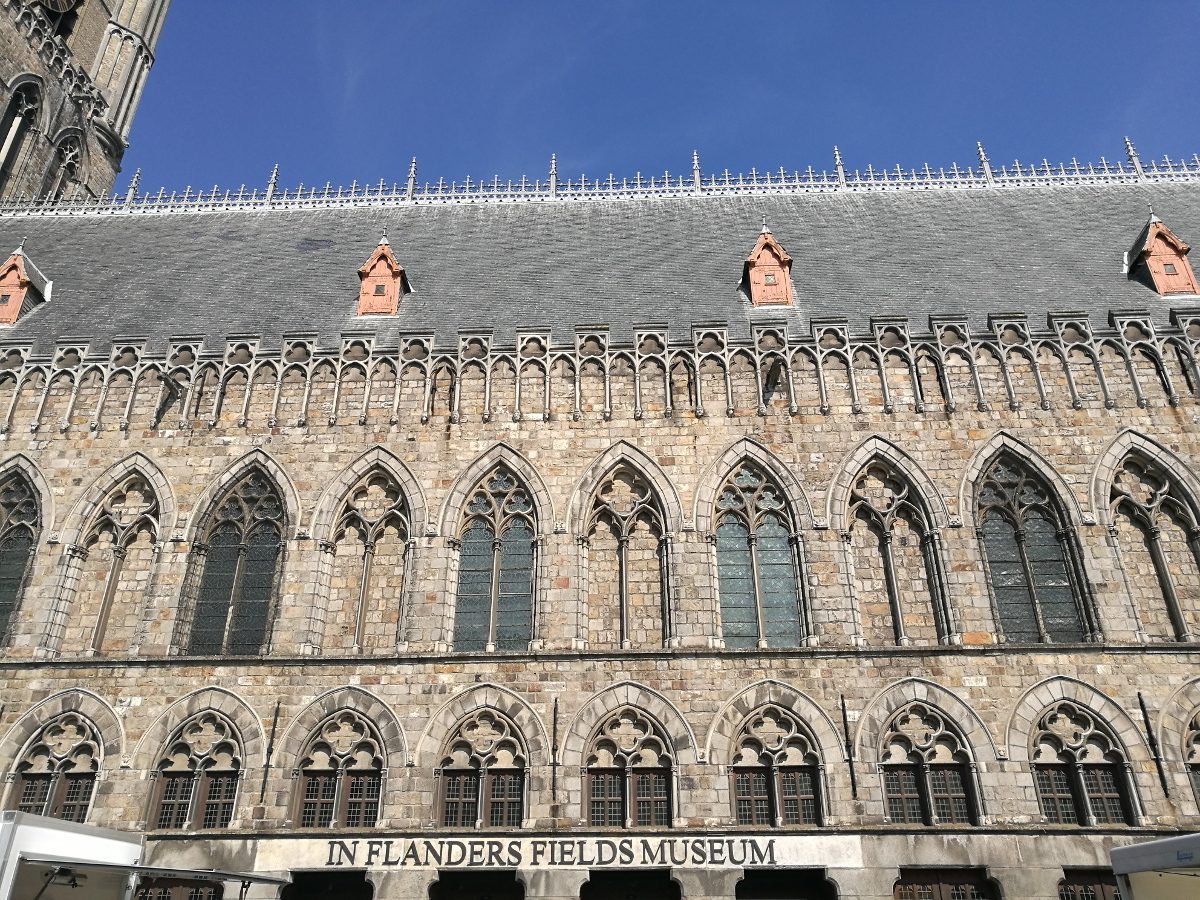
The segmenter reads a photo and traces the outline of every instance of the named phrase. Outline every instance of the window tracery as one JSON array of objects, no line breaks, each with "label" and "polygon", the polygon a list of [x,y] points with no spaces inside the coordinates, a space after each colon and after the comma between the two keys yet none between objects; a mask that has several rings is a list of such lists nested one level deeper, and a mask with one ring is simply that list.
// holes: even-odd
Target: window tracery
[{"label": "window tracery", "polygon": [[298,826],[304,828],[361,828],[374,826],[378,819],[382,794],[383,744],[374,726],[354,710],[344,710],[326,719],[310,740],[299,767],[296,806]]},{"label": "window tracery", "polygon": [[723,638],[727,647],[797,647],[812,633],[807,600],[800,576],[799,544],[783,490],[758,467],[748,462],[737,466],[719,492],[716,503],[717,519],[715,538]]},{"label": "window tracery", "polygon": [[978,825],[978,806],[973,765],[965,742],[941,712],[923,703],[911,703],[896,713],[889,724],[882,748],[881,765],[887,818],[893,822],[931,825],[948,824]]},{"label": "window tracery", "polygon": [[1007,453],[988,468],[979,485],[977,499],[977,521],[997,611],[998,622],[1005,641],[1016,643],[1055,642],[1080,642],[1095,637],[1089,610],[1082,599],[1072,535],[1065,517],[1055,502],[1051,488],[1024,463]]},{"label": "window tracery", "polygon": [[7,642],[11,629],[27,580],[40,528],[40,506],[34,488],[22,473],[13,472],[0,485],[0,642]]},{"label": "window tracery", "polygon": [[1192,717],[1184,743],[1184,758],[1190,780],[1198,803],[1200,803],[1200,711]]},{"label": "window tracery", "polygon": [[746,722],[738,739],[732,767],[735,818],[738,825],[775,826],[823,824],[823,809],[820,786],[820,761],[815,742],[805,727],[793,714],[772,703],[758,711]]},{"label": "window tracery", "polygon": [[83,179],[83,147],[78,137],[70,135],[60,141],[55,151],[51,168],[47,178],[46,186],[42,193],[44,199],[55,201],[68,198],[68,193],[74,194],[80,189]]},{"label": "window tracery", "polygon": [[[881,573],[893,640],[900,645],[910,644],[914,637],[926,636],[936,640],[947,638],[951,631],[947,599],[943,587],[936,533],[918,493],[907,480],[882,461],[874,461],[862,469],[851,488],[848,516],[851,526],[851,542],[866,540],[867,546],[856,545],[866,555],[872,550],[878,554],[878,564],[868,557],[866,572],[878,565]],[[886,617],[874,613],[869,603],[867,609],[869,622]],[[930,629],[926,610],[931,608],[933,621]]]},{"label": "window tracery", "polygon": [[236,730],[228,720],[216,712],[206,712],[195,716],[178,729],[158,765],[157,809],[151,825],[159,829],[208,829],[228,827],[233,819],[238,785],[242,770],[240,745]]},{"label": "window tracery", "polygon": [[1196,576],[1200,561],[1200,527],[1194,507],[1173,478],[1155,463],[1139,456],[1126,457],[1110,488],[1110,507],[1119,526],[1118,513],[1134,526],[1148,552],[1174,637],[1182,641],[1191,640],[1191,627],[1178,590],[1181,585],[1195,598],[1200,591]]},{"label": "window tracery", "polygon": [[[373,596],[382,586],[388,596],[379,599],[386,604],[396,604],[402,592],[407,562],[407,546],[411,535],[409,507],[399,482],[388,472],[377,469],[363,477],[348,494],[334,528],[333,539],[336,551],[355,552],[356,571],[346,581],[353,579],[353,586],[345,584],[352,592],[349,603],[343,603],[343,609],[352,614],[348,617],[353,623],[351,638],[352,649],[357,653],[369,644],[386,647],[388,641],[383,634],[370,635],[368,629],[372,621],[368,614],[372,606]],[[389,617],[380,615],[374,617],[381,626]],[[393,647],[396,637],[393,633],[391,640]]]},{"label": "window tracery", "polygon": [[41,105],[41,92],[35,84],[26,84],[17,88],[11,97],[3,118],[0,122],[0,193],[4,192],[16,175],[18,166],[28,137],[35,128]]},{"label": "window tracery", "polygon": [[669,827],[671,823],[672,759],[669,742],[647,716],[629,706],[608,716],[594,735],[586,761],[588,818],[590,825],[597,827]]},{"label": "window tracery", "polygon": [[97,570],[93,574],[103,577],[101,594],[94,604],[88,602],[89,598],[82,598],[80,618],[94,611],[94,619],[79,622],[80,630],[90,631],[86,638],[88,648],[95,653],[104,649],[110,619],[119,588],[132,591],[137,588],[123,581],[128,566],[134,576],[151,568],[159,527],[159,501],[155,491],[142,474],[134,472],[123,479],[105,497],[83,541],[88,553],[88,564]]},{"label": "window tracery", "polygon": [[[666,643],[669,638],[668,559],[663,511],[653,488],[641,474],[623,465],[613,471],[595,494],[587,525],[589,584],[594,601],[589,630],[589,645],[612,643],[624,648]],[[612,608],[612,594],[616,595],[616,621],[604,613]]]},{"label": "window tracery", "polygon": [[439,771],[442,796],[442,826],[458,828],[499,827],[520,828],[524,815],[524,786],[526,761],[518,730],[509,720],[493,710],[481,710],[460,723],[450,741]]},{"label": "window tracery", "polygon": [[102,742],[94,726],[79,713],[69,712],[59,716],[46,725],[24,753],[17,765],[11,805],[17,811],[80,823],[86,819],[102,754]]},{"label": "window tracery", "polygon": [[481,481],[468,502],[459,538],[459,569],[453,640],[454,650],[526,650],[532,638],[533,584],[535,553],[536,513],[529,492],[506,466],[498,465]]},{"label": "window tracery", "polygon": [[1109,731],[1092,713],[1073,703],[1061,702],[1050,708],[1039,718],[1033,740],[1032,765],[1039,800],[1046,821],[1053,824],[1078,825],[1133,824],[1133,804],[1127,761],[1119,745]]},{"label": "window tracery", "polygon": [[279,567],[285,523],[285,506],[276,486],[265,472],[254,469],[228,491],[213,513],[202,544],[197,545],[203,564],[190,638],[189,652],[193,654],[256,654],[262,651],[267,634],[270,606]]}]

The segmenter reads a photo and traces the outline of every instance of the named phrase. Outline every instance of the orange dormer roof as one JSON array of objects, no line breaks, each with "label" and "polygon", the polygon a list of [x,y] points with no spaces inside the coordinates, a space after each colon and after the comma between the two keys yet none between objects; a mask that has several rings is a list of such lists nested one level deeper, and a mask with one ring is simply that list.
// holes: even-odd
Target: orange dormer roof
[{"label": "orange dormer roof", "polygon": [[398,263],[385,233],[380,243],[367,261],[359,268],[360,286],[357,315],[395,315],[401,298],[412,290],[404,268]]},{"label": "orange dormer roof", "polygon": [[790,272],[792,259],[774,237],[764,220],[762,230],[754,247],[745,260],[743,276],[753,306],[768,305],[792,305],[793,299]]},{"label": "orange dormer roof", "polygon": [[49,300],[53,284],[26,255],[23,242],[0,267],[0,326],[14,324],[22,315],[41,303]]},{"label": "orange dormer roof", "polygon": [[1147,282],[1161,295],[1174,294],[1197,294],[1197,285],[1195,277],[1187,257],[1191,247],[1176,235],[1152,212],[1150,218],[1127,255],[1127,270],[1131,276]]}]

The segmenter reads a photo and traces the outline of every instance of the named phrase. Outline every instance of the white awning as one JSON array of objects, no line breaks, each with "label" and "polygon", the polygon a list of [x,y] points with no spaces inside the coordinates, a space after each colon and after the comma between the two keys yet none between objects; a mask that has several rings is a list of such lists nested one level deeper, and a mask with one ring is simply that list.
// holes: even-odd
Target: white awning
[{"label": "white awning", "polygon": [[183,868],[84,861],[40,855],[36,856],[20,854],[20,861],[32,865],[59,869],[65,878],[69,872],[75,873],[100,872],[112,873],[121,872],[151,878],[185,879],[220,883],[263,884],[285,885],[290,883],[290,879],[255,874],[209,869],[187,869]]}]

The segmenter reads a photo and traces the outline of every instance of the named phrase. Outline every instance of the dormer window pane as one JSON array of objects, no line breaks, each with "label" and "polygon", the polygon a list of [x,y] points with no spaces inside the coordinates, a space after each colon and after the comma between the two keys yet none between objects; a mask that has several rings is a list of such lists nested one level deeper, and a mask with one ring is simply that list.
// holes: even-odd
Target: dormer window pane
[{"label": "dormer window pane", "polygon": [[380,296],[384,295],[386,290],[385,285],[381,284],[376,284],[374,287],[374,296]]},{"label": "dormer window pane", "polygon": [[7,305],[10,300],[10,294],[0,294],[0,305]]},{"label": "dormer window pane", "polygon": [[1173,275],[1177,274],[1176,266],[1172,263],[1164,263],[1164,273],[1169,275]]},{"label": "dormer window pane", "polygon": [[764,275],[764,283],[767,285],[774,285],[777,283],[775,275],[769,273]]}]

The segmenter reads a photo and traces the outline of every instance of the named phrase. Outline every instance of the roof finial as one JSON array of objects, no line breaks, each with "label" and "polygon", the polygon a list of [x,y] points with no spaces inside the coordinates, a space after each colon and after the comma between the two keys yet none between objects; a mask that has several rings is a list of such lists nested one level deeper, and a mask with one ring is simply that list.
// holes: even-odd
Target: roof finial
[{"label": "roof finial", "polygon": [[836,144],[833,148],[833,154],[835,169],[838,181],[841,185],[846,183],[846,178],[844,166],[840,151]]},{"label": "roof finial", "polygon": [[989,184],[994,184],[994,178],[988,157],[981,141],[977,142],[977,153],[983,173],[985,181]]},{"label": "roof finial", "polygon": [[141,174],[141,170],[139,166],[135,171],[131,179],[127,190],[126,201],[127,205],[133,202],[137,195],[140,186]]},{"label": "roof finial", "polygon": [[1152,203],[1148,198],[1146,202],[1149,210],[1150,218],[1149,220],[1151,224],[1160,223],[1161,219],[1155,214]]},{"label": "roof finial", "polygon": [[760,234],[764,235],[772,233],[769,228],[767,222],[767,218],[765,214],[763,214],[762,219],[762,226]]},{"label": "roof finial", "polygon": [[386,226],[382,230],[382,234],[380,242],[380,246],[390,246]]},{"label": "roof finial", "polygon": [[24,254],[24,247],[27,240],[27,236],[23,236],[18,246],[14,252],[22,255]]},{"label": "roof finial", "polygon": [[692,166],[693,184],[696,189],[701,188],[701,173],[699,156],[697,150],[693,150],[692,157]]},{"label": "roof finial", "polygon": [[1125,135],[1124,140],[1125,151],[1130,164],[1139,178],[1144,178],[1144,171],[1138,154],[1130,138]]},{"label": "roof finial", "polygon": [[277,162],[273,168],[269,179],[265,195],[265,199],[270,200],[273,196],[277,186],[279,173],[279,165]]},{"label": "roof finial", "polygon": [[408,172],[408,176],[406,188],[406,197],[411,200],[414,196],[417,174],[417,159],[414,155],[411,160]]},{"label": "roof finial", "polygon": [[551,197],[555,197],[557,193],[557,167],[556,154],[552,153],[550,162],[549,175],[549,189]]}]

